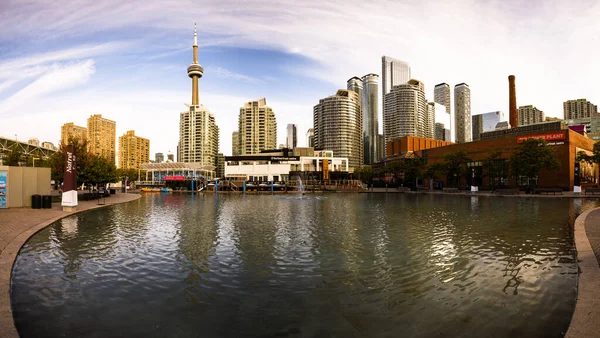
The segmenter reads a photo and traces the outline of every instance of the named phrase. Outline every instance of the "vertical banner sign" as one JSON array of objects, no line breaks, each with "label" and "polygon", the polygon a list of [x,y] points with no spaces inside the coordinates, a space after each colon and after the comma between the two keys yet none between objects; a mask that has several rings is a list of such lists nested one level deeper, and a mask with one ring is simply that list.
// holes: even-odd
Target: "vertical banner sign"
[{"label": "vertical banner sign", "polygon": [[75,151],[73,145],[68,145],[66,148],[65,162],[64,169],[64,180],[62,197],[62,201],[61,205],[68,207],[74,207],[78,205],[77,190],[77,181],[76,160],[76,156]]},{"label": "vertical banner sign", "polygon": [[0,171],[0,208],[7,208],[7,202],[8,198],[7,189],[7,172],[5,171]]},{"label": "vertical banner sign", "polygon": [[577,161],[574,165],[574,192],[576,193],[580,193],[581,191],[581,182],[580,167],[580,163],[578,162]]},{"label": "vertical banner sign", "polygon": [[329,163],[328,159],[323,159],[322,167],[323,169],[323,178],[324,180],[328,180],[329,178]]}]

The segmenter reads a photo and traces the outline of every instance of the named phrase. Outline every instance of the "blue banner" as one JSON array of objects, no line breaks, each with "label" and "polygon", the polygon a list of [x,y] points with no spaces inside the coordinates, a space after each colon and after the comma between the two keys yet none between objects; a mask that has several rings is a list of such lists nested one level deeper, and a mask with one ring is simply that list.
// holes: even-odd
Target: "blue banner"
[{"label": "blue banner", "polygon": [[0,208],[7,208],[7,197],[8,199],[7,192],[7,172],[5,171],[0,171]]}]

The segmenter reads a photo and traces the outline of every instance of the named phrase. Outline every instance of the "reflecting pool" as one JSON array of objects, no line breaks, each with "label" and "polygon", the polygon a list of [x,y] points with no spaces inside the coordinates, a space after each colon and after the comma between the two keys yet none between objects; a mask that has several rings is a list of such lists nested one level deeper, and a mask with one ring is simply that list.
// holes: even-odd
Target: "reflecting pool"
[{"label": "reflecting pool", "polygon": [[24,245],[14,265],[11,284],[11,298],[16,326],[22,337],[56,336],[289,337],[456,337],[561,337],[566,331],[576,304],[577,268],[571,225],[579,213],[600,203],[593,199],[483,197],[405,194],[249,195],[148,195],[129,203],[85,212],[61,220],[36,234]]}]

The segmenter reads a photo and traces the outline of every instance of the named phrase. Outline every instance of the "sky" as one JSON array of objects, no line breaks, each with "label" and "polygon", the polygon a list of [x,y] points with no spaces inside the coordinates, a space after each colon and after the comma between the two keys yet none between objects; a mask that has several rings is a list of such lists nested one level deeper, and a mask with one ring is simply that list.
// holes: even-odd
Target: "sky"
[{"label": "sky", "polygon": [[549,116],[562,117],[562,101],[585,97],[596,105],[600,100],[600,91],[596,83],[600,70],[600,1],[431,0],[427,1],[376,0],[372,1],[218,0],[171,0],[167,2],[140,0],[85,0],[57,2],[53,0],[0,0],[0,136],[22,140],[33,138],[58,144],[61,126],[68,121],[85,127],[89,116],[96,114],[116,121],[118,138],[129,129],[150,140],[151,153],[176,153],[179,115],[191,101],[191,80],[185,71],[192,61],[193,27],[198,24],[199,63],[204,67],[204,75],[200,80],[200,102],[212,112],[220,129],[220,152],[231,155],[231,134],[237,127],[239,109],[246,102],[264,97],[275,112],[278,126],[278,144],[284,144],[287,123],[298,124],[298,145],[306,145],[305,132],[312,127],[313,107],[322,99],[346,87],[346,79],[371,73],[381,74],[381,55],[387,55],[410,63],[413,78],[424,81],[427,99],[432,101],[434,85],[445,82],[453,86],[464,81],[470,86],[472,115],[501,110],[508,114],[508,74],[516,75],[517,105],[535,105]]}]

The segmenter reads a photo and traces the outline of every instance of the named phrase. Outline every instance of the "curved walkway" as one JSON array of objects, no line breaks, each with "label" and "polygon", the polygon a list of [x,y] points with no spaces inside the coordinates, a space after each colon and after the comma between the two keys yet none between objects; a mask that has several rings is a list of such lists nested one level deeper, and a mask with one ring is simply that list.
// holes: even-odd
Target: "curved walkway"
[{"label": "curved walkway", "polygon": [[577,301],[575,311],[572,318],[570,326],[565,337],[569,338],[584,337],[597,337],[600,331],[600,269],[598,257],[600,257],[600,207],[581,214],[576,220],[574,227],[575,242],[579,268],[579,273]]},{"label": "curved walkway", "polygon": [[19,337],[14,324],[10,301],[10,281],[12,269],[15,260],[20,249],[30,237],[37,232],[58,220],[65,217],[79,212],[131,201],[140,198],[140,194],[122,193],[118,193],[103,200],[104,205],[98,205],[98,201],[80,201],[76,212],[63,212],[60,203],[53,203],[52,209],[34,209],[26,208],[0,209],[0,337]]}]

